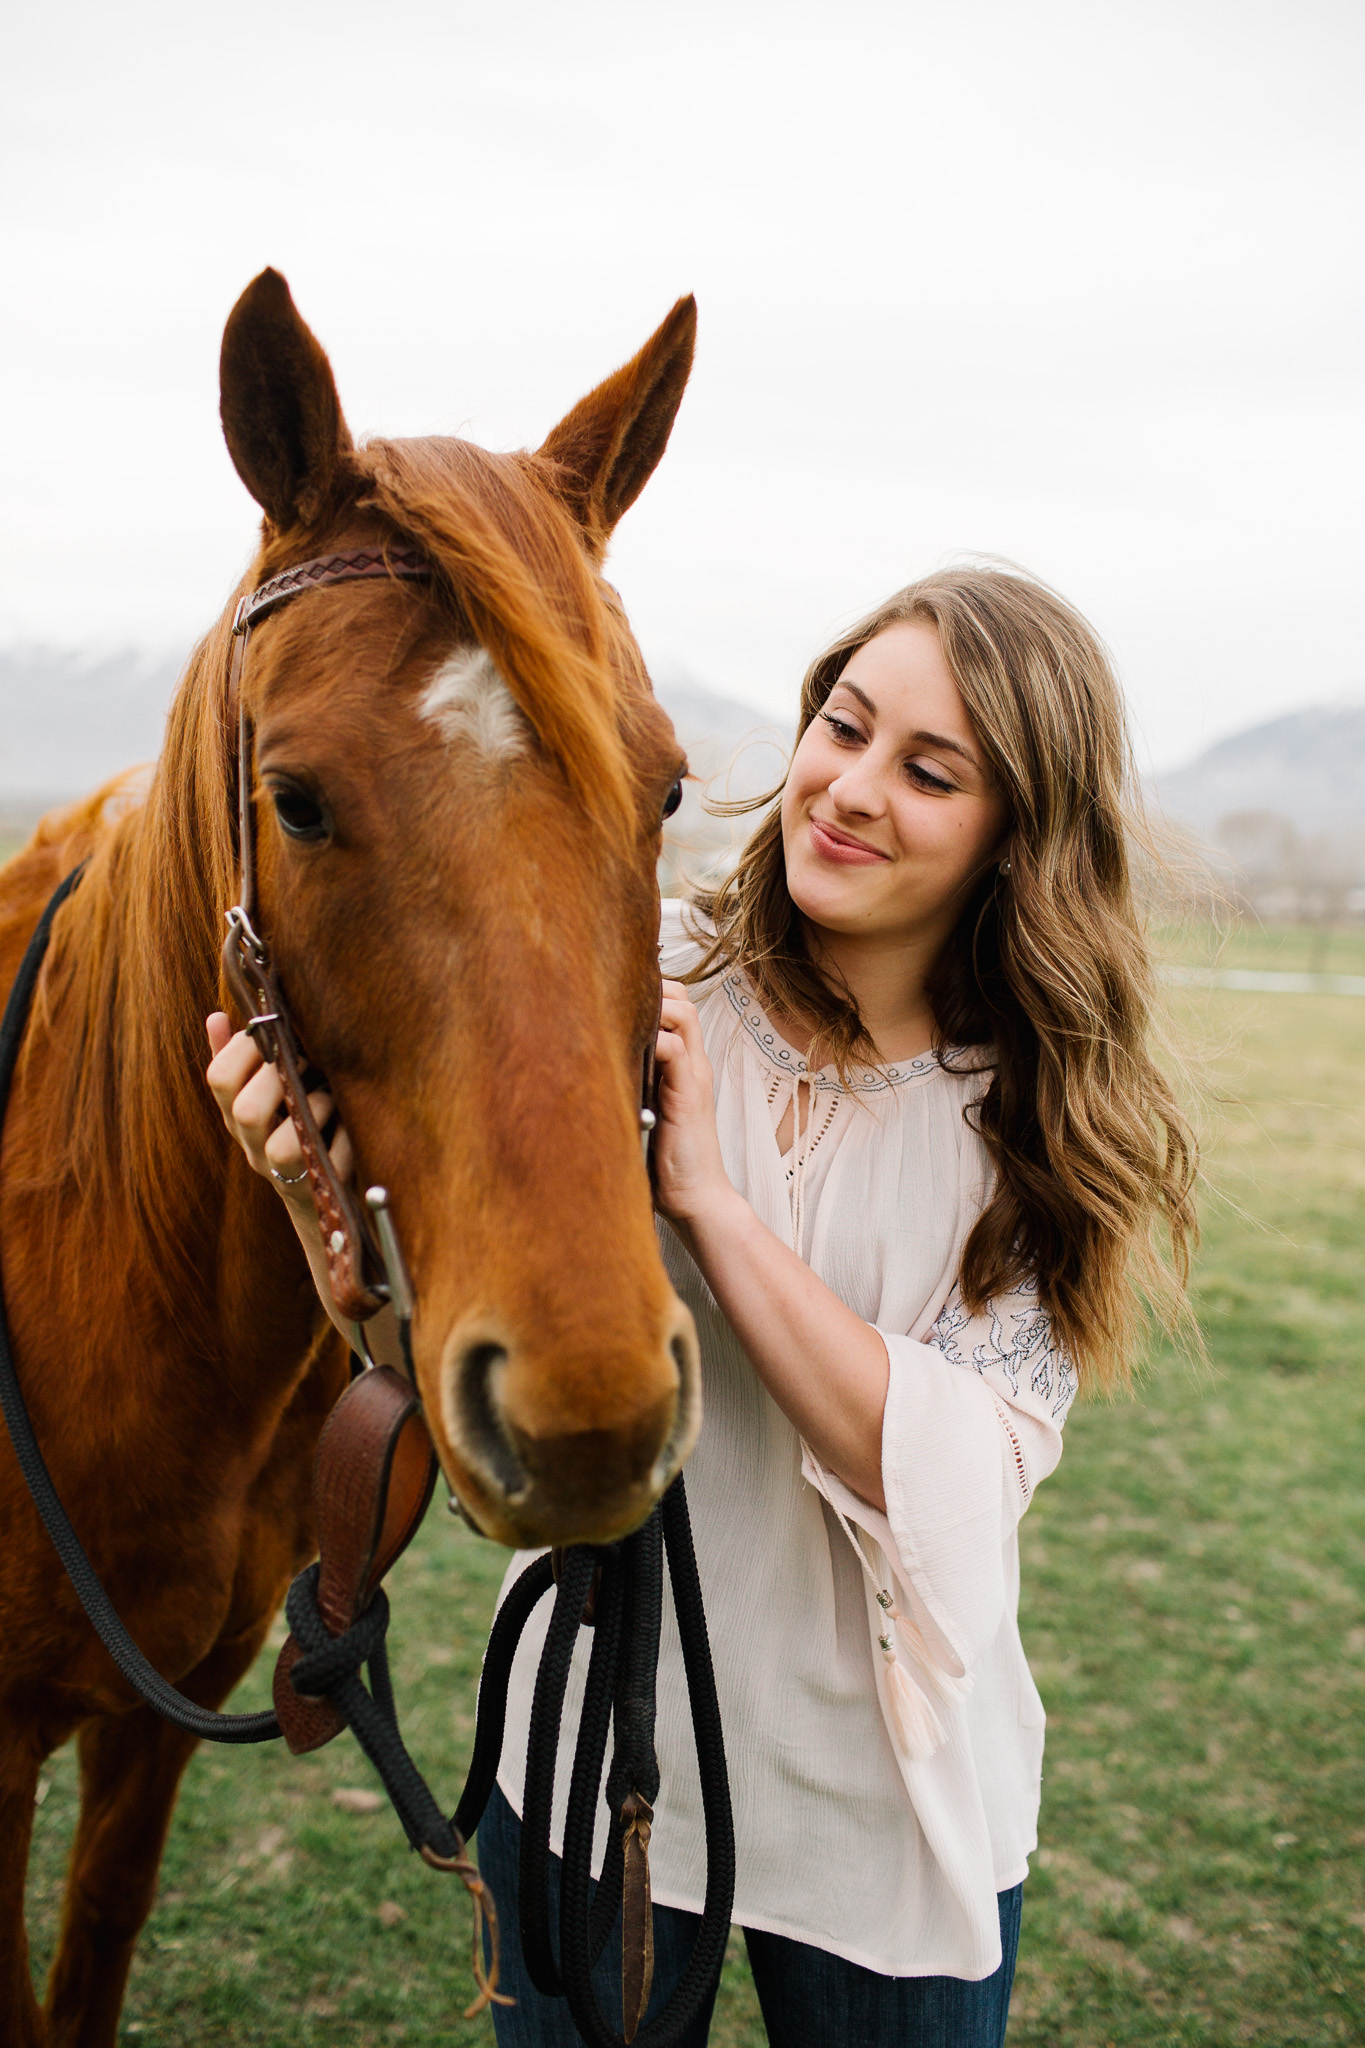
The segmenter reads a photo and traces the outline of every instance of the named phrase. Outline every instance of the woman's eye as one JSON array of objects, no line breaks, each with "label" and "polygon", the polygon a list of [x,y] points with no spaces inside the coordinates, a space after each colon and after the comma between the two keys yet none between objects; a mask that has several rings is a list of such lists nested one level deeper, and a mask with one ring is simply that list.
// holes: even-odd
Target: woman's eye
[{"label": "woman's eye", "polygon": [[668,820],[677,812],[681,804],[683,794],[682,779],[678,778],[673,785],[664,801],[661,815],[663,820]]},{"label": "woman's eye", "polygon": [[921,763],[911,761],[908,765],[910,776],[923,788],[942,793],[953,793],[956,787],[953,783],[936,775]]},{"label": "woman's eye", "polygon": [[822,711],[820,715],[830,728],[837,742],[844,744],[856,743],[863,737],[858,728],[828,711]]},{"label": "woman's eye", "polygon": [[291,785],[281,785],[272,788],[271,793],[277,817],[282,828],[288,836],[304,841],[317,841],[326,837],[328,829],[327,820],[318,802],[303,790]]}]

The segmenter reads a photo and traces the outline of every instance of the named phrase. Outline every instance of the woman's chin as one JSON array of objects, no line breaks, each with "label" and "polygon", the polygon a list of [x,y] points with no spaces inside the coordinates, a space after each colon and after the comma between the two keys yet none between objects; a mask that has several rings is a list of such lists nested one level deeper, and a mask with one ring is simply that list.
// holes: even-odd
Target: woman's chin
[{"label": "woman's chin", "polygon": [[795,906],[804,918],[823,929],[838,933],[867,931],[870,917],[875,921],[875,913],[866,888],[859,889],[854,878],[859,872],[854,870],[835,874],[814,876],[802,875],[789,882],[789,893]]}]

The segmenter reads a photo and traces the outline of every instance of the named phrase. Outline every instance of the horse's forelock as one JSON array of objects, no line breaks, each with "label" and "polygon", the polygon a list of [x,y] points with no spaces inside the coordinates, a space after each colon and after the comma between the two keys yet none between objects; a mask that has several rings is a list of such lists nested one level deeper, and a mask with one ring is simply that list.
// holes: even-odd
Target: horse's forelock
[{"label": "horse's forelock", "polygon": [[371,506],[424,549],[447,580],[470,624],[546,749],[560,761],[577,798],[598,825],[617,837],[631,834],[635,820],[630,778],[618,723],[617,686],[611,658],[616,639],[577,528],[555,498],[534,457],[492,454],[458,439],[371,441],[356,459],[369,476],[361,504]]}]

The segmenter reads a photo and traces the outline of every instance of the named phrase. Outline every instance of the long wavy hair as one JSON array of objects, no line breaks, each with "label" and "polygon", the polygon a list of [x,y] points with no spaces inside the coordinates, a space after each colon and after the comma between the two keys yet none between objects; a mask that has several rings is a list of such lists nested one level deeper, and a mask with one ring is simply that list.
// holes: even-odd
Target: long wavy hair
[{"label": "long wavy hair", "polygon": [[[1107,651],[1081,616],[1047,586],[1010,567],[950,568],[902,589],[847,631],[810,666],[802,686],[798,739],[820,710],[852,654],[894,623],[931,622],[1011,821],[1001,858],[978,883],[933,969],[929,986],[937,1054],[945,1065],[981,1065],[980,1047],[991,1049],[984,1094],[967,1111],[997,1169],[993,1195],[967,1239],[959,1277],[964,1299],[973,1310],[1012,1285],[1032,1282],[1084,1384],[1108,1391],[1127,1382],[1148,1309],[1169,1329],[1191,1326],[1185,1286],[1197,1233],[1194,1199],[1198,1149],[1155,1051],[1154,973],[1133,881],[1136,859],[1155,852],[1142,812],[1120,692]],[[768,1007],[813,1029],[810,1064],[875,1062],[879,1055],[850,994],[817,965],[786,884],[779,789],[742,808],[768,807],[731,875],[693,899],[715,933],[689,980],[702,981],[723,967],[741,966]]]}]

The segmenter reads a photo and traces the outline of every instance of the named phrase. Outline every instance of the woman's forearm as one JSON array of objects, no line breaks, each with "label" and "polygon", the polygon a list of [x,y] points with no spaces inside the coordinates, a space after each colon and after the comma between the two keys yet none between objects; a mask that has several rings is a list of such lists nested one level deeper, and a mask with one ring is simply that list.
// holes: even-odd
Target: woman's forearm
[{"label": "woman's forearm", "polygon": [[861,1497],[885,1511],[881,1461],[882,1422],[889,1376],[889,1358],[879,1333],[847,1307],[798,1256],[763,1225],[747,1201],[731,1189],[704,1213],[672,1225],[691,1253],[766,1388],[819,1459]]}]

